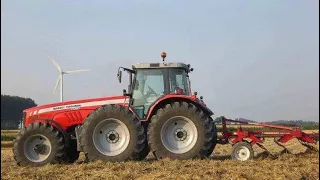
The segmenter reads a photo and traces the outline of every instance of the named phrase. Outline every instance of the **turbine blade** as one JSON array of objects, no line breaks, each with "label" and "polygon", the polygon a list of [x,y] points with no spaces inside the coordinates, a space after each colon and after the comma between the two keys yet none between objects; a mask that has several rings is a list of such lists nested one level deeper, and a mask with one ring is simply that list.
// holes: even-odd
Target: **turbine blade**
[{"label": "turbine blade", "polygon": [[61,80],[61,76],[63,75],[60,74],[57,80],[56,84],[54,88],[53,93],[54,94]]},{"label": "turbine blade", "polygon": [[56,66],[60,73],[62,71],[60,66],[59,65],[52,57],[48,56],[52,61],[55,66]]},{"label": "turbine blade", "polygon": [[65,74],[70,74],[80,72],[86,71],[90,71],[92,69],[85,69],[81,70],[76,70],[68,71],[64,71]]}]

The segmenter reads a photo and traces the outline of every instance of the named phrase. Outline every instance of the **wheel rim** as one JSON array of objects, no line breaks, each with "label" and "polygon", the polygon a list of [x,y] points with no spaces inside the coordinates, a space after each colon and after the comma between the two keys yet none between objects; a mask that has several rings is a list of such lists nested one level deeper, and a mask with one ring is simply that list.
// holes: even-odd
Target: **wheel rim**
[{"label": "wheel rim", "polygon": [[250,151],[247,147],[243,146],[242,146],[238,148],[237,149],[235,155],[236,159],[240,160],[241,161],[245,161],[249,159],[250,157]]},{"label": "wheel rim", "polygon": [[197,129],[194,123],[188,118],[181,116],[175,116],[166,121],[161,130],[161,140],[166,149],[173,153],[180,154],[185,153],[192,149],[196,143],[197,142],[198,134]]},{"label": "wheel rim", "polygon": [[35,162],[42,162],[46,160],[49,156],[51,152],[51,144],[48,138],[40,134],[36,134],[27,138],[24,144],[24,153],[25,155],[30,161]]},{"label": "wheel rim", "polygon": [[124,123],[117,119],[109,118],[111,119],[106,119],[100,122],[95,128],[93,134],[93,141],[94,145],[99,152],[105,155],[110,156],[115,156],[121,154],[128,147],[130,138],[130,134],[128,129],[126,125]]}]

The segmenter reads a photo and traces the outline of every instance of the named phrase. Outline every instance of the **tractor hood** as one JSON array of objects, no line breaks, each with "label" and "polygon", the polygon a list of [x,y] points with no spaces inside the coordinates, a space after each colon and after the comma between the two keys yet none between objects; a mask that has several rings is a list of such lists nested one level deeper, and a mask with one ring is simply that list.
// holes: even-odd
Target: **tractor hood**
[{"label": "tractor hood", "polygon": [[36,115],[41,114],[47,112],[59,110],[74,109],[79,109],[83,107],[90,107],[99,106],[107,104],[115,104],[128,103],[129,99],[129,97],[123,96],[112,96],[110,97],[98,98],[88,99],[69,101],[55,103],[43,105],[38,106],[26,109],[23,112],[27,113],[29,116],[32,115]]}]

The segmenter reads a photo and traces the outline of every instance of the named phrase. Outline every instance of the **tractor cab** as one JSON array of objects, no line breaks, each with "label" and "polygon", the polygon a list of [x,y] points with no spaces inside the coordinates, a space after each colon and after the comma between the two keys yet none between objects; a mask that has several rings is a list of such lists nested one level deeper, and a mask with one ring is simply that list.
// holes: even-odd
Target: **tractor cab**
[{"label": "tractor cab", "polygon": [[[139,118],[144,119],[148,112],[149,107],[158,99],[168,94],[191,95],[190,83],[188,73],[194,70],[190,66],[183,63],[172,63],[164,62],[164,58],[166,57],[166,53],[162,53],[163,63],[139,63],[132,66],[132,70],[124,68],[122,68],[130,74],[128,92],[124,89],[124,94],[130,97],[130,105],[135,111],[139,117]],[[121,83],[121,72],[119,68],[118,74],[118,78]]]}]

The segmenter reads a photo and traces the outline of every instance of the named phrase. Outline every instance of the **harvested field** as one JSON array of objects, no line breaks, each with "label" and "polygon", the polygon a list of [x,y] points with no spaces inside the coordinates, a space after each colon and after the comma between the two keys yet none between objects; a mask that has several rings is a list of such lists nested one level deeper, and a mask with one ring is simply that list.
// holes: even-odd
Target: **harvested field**
[{"label": "harvested field", "polygon": [[260,179],[319,179],[319,154],[315,152],[310,152],[296,140],[289,141],[286,146],[293,154],[279,154],[283,149],[275,144],[271,139],[267,139],[264,145],[274,154],[278,154],[277,157],[266,157],[262,150],[254,145],[255,155],[255,159],[245,162],[241,162],[230,159],[231,145],[218,145],[210,158],[205,160],[187,160],[183,161],[163,159],[158,161],[150,154],[146,160],[139,162],[123,162],[115,163],[96,161],[97,162],[84,163],[84,158],[83,153],[76,163],[68,165],[49,165],[42,167],[35,168],[29,167],[18,167],[13,158],[11,149],[5,147],[1,151],[1,179]]},{"label": "harvested field", "polygon": [[1,148],[12,148],[13,144],[13,141],[1,141]]}]

